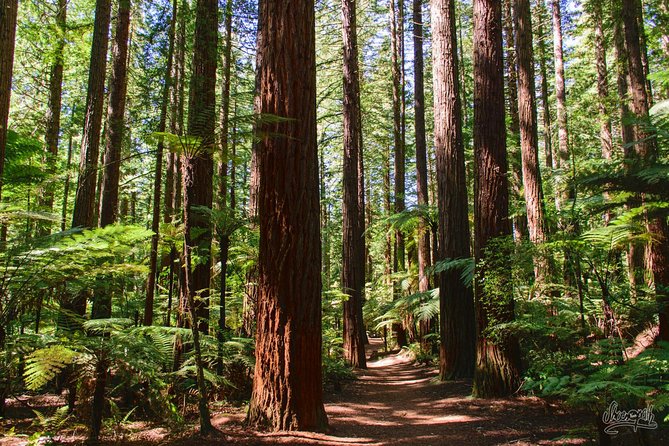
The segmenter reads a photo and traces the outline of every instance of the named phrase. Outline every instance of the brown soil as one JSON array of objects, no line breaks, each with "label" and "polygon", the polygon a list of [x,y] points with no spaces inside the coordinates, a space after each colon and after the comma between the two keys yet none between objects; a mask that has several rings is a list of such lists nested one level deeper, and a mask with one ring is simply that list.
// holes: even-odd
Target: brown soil
[{"label": "brown soil", "polygon": [[[585,438],[568,438],[569,432],[587,426],[591,420],[565,411],[536,398],[526,397],[496,400],[472,399],[470,383],[465,381],[443,382],[436,380],[436,370],[432,367],[414,365],[408,355],[396,353],[370,362],[367,370],[358,372],[358,380],[344,386],[341,392],[326,396],[326,410],[331,428],[324,434],[301,432],[258,433],[242,427],[244,415],[241,410],[214,414],[213,423],[220,431],[219,435],[205,439],[199,438],[192,432],[173,439],[164,428],[136,424],[130,427],[134,433],[104,443],[134,446],[156,445],[189,446],[234,444],[239,445],[291,444],[368,446],[385,445],[443,445],[464,446],[509,444],[520,445],[545,445],[586,444]],[[82,435],[60,438],[65,444],[81,442]],[[6,439],[0,439],[0,445],[18,445],[26,442]],[[380,349],[380,340],[372,340],[371,350]]]}]

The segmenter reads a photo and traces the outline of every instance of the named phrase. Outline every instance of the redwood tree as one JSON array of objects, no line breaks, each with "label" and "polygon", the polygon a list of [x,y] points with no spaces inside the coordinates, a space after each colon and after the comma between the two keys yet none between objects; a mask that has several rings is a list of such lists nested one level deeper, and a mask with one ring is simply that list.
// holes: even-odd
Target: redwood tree
[{"label": "redwood tree", "polygon": [[262,63],[260,67],[259,109],[261,114],[283,118],[261,121],[257,126],[261,140],[257,148],[257,159],[259,179],[258,208],[260,232],[257,331],[256,340],[256,362],[252,395],[248,418],[251,424],[266,426],[275,430],[324,430],[327,426],[322,394],[321,267],[316,115],[315,16],[313,0],[268,0],[260,2],[260,19],[262,24],[259,50]]},{"label": "redwood tree", "polygon": [[[218,4],[216,0],[198,0],[196,10],[195,34],[189,98],[189,111],[187,127],[187,135],[190,140],[181,158],[182,169],[184,220],[184,265],[192,269],[189,274],[190,283],[182,282],[182,296],[189,292],[196,306],[195,311],[197,321],[193,321],[201,332],[207,333],[209,326],[209,308],[212,231],[210,217],[204,210],[212,208],[213,192],[213,152],[215,145],[216,109],[215,95],[217,60],[218,21]],[[182,303],[190,300],[182,297]]]},{"label": "redwood tree", "polygon": [[[465,159],[462,132],[461,102],[458,81],[458,65],[454,0],[434,0],[431,6],[433,39],[434,91],[434,120],[435,148],[437,159],[437,176],[439,219],[439,250],[441,259],[458,259],[470,257],[470,235],[468,217],[467,189],[465,175]],[[475,329],[473,296],[471,288],[461,281],[461,271],[451,268],[439,276],[440,302],[440,375],[442,379],[472,377],[475,355]]]},{"label": "redwood tree", "polygon": [[356,0],[342,0],[343,62],[343,88],[344,92],[343,109],[344,152],[343,167],[343,202],[342,211],[343,215],[342,260],[342,291],[349,296],[343,303],[343,338],[344,356],[347,362],[355,367],[366,368],[366,361],[364,343],[364,326],[359,309],[362,305],[362,301],[365,283],[365,263],[364,218],[361,219],[359,180],[359,162],[362,155],[360,148],[361,135],[360,120],[360,97],[356,24]]},{"label": "redwood tree", "polygon": [[120,161],[123,139],[125,131],[125,112],[127,85],[128,46],[130,23],[130,0],[119,0],[117,18],[113,46],[113,59],[108,106],[106,132],[106,141],[103,164],[104,172],[101,186],[99,216],[99,226],[104,227],[115,222],[117,218],[118,206],[120,171]]},{"label": "redwood tree", "polygon": [[[515,33],[515,49],[517,64],[518,110],[521,150],[523,183],[530,241],[536,244],[545,242],[547,234],[543,198],[543,193],[538,154],[538,143],[533,49],[530,0],[515,0],[513,10]],[[547,273],[547,263],[538,255],[535,259],[535,277],[537,282],[543,282]]]},{"label": "redwood tree", "polygon": [[[478,397],[492,397],[512,394],[518,388],[520,380],[520,351],[517,339],[511,333],[490,333],[494,325],[514,321],[514,305],[511,286],[510,259],[511,250],[500,251],[506,247],[505,240],[511,233],[509,218],[506,140],[505,135],[501,0],[474,0],[474,129],[475,174],[474,195],[475,215],[474,254],[477,266],[475,288],[477,329],[476,360],[473,387],[473,394]],[[495,286],[491,281],[492,274],[496,275]]]}]

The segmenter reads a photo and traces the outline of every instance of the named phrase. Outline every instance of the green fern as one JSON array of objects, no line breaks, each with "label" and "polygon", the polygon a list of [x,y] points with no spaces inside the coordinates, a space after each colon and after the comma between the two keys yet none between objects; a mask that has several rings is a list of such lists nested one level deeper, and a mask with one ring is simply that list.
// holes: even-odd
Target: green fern
[{"label": "green fern", "polygon": [[73,363],[78,354],[77,352],[62,345],[54,345],[42,349],[36,350],[26,358],[26,365],[24,373],[24,377],[26,385],[29,390],[38,390],[54,378],[67,366]]}]

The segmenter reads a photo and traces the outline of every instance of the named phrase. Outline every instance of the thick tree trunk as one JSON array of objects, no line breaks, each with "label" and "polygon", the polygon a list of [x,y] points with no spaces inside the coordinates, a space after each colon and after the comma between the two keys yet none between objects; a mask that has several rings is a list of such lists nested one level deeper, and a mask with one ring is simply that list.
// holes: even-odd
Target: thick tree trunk
[{"label": "thick tree trunk", "polygon": [[63,196],[62,210],[61,217],[61,231],[65,231],[66,229],[68,213],[68,203],[70,184],[71,179],[70,174],[70,170],[72,161],[73,141],[73,137],[71,133],[69,137],[67,157],[66,166],[66,175],[64,183]]},{"label": "thick tree trunk", "polygon": [[[477,355],[473,386],[473,394],[478,397],[492,397],[508,395],[516,391],[520,381],[520,351],[517,339],[508,333],[493,337],[489,334],[490,325],[514,321],[514,308],[509,263],[510,255],[498,254],[494,257],[501,265],[491,265],[486,252],[490,245],[503,246],[504,241],[511,233],[508,211],[507,157],[505,139],[503,59],[501,0],[474,0],[474,143],[476,171],[475,182],[475,218],[474,253],[477,264],[477,279],[475,285],[477,329]],[[490,273],[498,274],[497,288],[493,290],[481,280]],[[489,261],[484,267],[480,262],[484,259]],[[500,239],[502,243],[494,243]]]},{"label": "thick tree trunk", "polygon": [[96,8],[88,83],[88,88],[81,145],[79,175],[73,214],[72,227],[90,228],[95,226],[94,214],[95,208],[100,137],[103,114],[104,90],[107,62],[107,49],[109,38],[109,30],[111,15],[111,0],[96,0]]},{"label": "thick tree trunk", "polygon": [[[413,35],[414,47],[414,115],[416,162],[417,200],[419,206],[427,207],[429,203],[428,174],[427,167],[427,152],[425,120],[424,74],[423,35],[422,0],[413,0],[413,21],[414,31]],[[430,276],[428,271],[431,264],[431,248],[429,227],[422,218],[419,225],[418,248],[418,258],[419,292],[427,292],[430,288]],[[430,320],[422,320],[420,324],[420,335],[423,347],[427,349],[427,344],[423,340],[430,330]]]},{"label": "thick tree trunk", "polygon": [[[197,325],[200,331],[206,334],[209,329],[209,309],[212,231],[210,217],[197,208],[205,207],[211,209],[213,197],[213,152],[215,144],[215,92],[217,61],[218,19],[218,5],[216,0],[198,0],[196,14],[194,49],[190,90],[188,124],[187,135],[198,138],[197,143],[187,149],[181,158],[182,169],[185,243],[189,252],[198,258],[189,274],[190,278],[189,290],[196,305]],[[182,294],[187,291],[182,286]]]},{"label": "thick tree trunk", "polygon": [[8,126],[14,55],[18,4],[18,0],[0,0],[0,198],[2,190]]},{"label": "thick tree trunk", "polygon": [[259,124],[259,134],[263,136],[257,148],[260,185],[258,199],[260,231],[258,321],[256,340],[256,364],[248,419],[251,424],[265,426],[275,430],[323,430],[328,427],[322,395],[321,272],[316,131],[315,14],[313,0],[274,0],[261,2],[260,19],[262,23],[259,105],[261,113],[287,118],[284,122],[264,122]]},{"label": "thick tree trunk", "polygon": [[[461,102],[459,93],[457,47],[455,20],[455,6],[453,0],[433,0],[431,7],[433,36],[434,104],[434,121],[435,147],[437,159],[437,176],[439,219],[439,246],[441,259],[457,259],[470,257],[470,236],[468,216],[467,186],[465,176],[465,159],[462,132]],[[475,356],[475,329],[473,296],[472,289],[461,281],[461,271],[453,269],[439,276],[440,302],[440,378],[445,379],[469,378],[473,375]]]},{"label": "thick tree trunk", "polygon": [[[649,217],[646,228],[653,238],[650,244],[650,261],[654,279],[660,325],[659,340],[665,341],[669,340],[669,299],[666,294],[669,289],[669,227],[664,216]],[[646,87],[646,78],[642,62],[642,50],[639,38],[640,34],[638,23],[640,10],[634,7],[636,0],[622,0],[622,15],[625,31],[625,42],[628,53],[629,83],[632,100],[632,110],[635,116],[641,120],[648,119],[649,105],[648,93]],[[635,125],[634,129],[635,147],[636,154],[642,164],[646,166],[651,166],[657,162],[657,148],[654,139],[648,139],[649,135],[643,125]],[[648,198],[642,197],[644,201]]]},{"label": "thick tree trunk", "polygon": [[107,131],[103,165],[104,173],[101,187],[99,217],[99,226],[104,227],[117,221],[121,152],[125,130],[125,112],[127,85],[128,46],[130,22],[130,0],[119,0],[118,10],[115,34],[113,45],[113,61],[110,85],[109,102],[107,116]]},{"label": "thick tree trunk", "polygon": [[[48,173],[52,176],[56,174],[56,168],[61,118],[62,90],[64,59],[64,53],[66,34],[67,0],[58,0],[56,15],[56,41],[54,48],[53,60],[50,71],[49,84],[49,103],[46,117],[47,123],[45,137],[45,161]],[[48,178],[47,183],[40,198],[40,206],[48,212],[53,212],[55,183],[52,178]],[[38,235],[49,235],[51,228],[51,224],[48,222],[40,224]]]},{"label": "thick tree trunk", "polygon": [[342,212],[343,216],[342,237],[342,268],[341,277],[342,291],[349,296],[343,303],[343,344],[345,360],[354,367],[366,368],[366,362],[364,342],[364,327],[360,312],[365,284],[365,272],[364,215],[361,223],[360,197],[359,192],[359,162],[362,155],[360,148],[361,141],[358,58],[356,23],[356,0],[342,0],[342,11],[343,51],[344,58],[343,71],[344,94],[343,109],[344,154],[343,165],[343,197]]},{"label": "thick tree trunk", "polygon": [[[529,0],[514,0],[515,47],[517,60],[518,83],[518,104],[522,166],[522,172],[530,242],[540,244],[546,241],[547,233],[543,197],[542,181],[539,163],[535,87],[532,29],[530,4]],[[548,266],[546,260],[538,254],[534,260],[535,281],[539,284],[544,282],[548,273]]]},{"label": "thick tree trunk", "polygon": [[[157,144],[153,193],[152,226],[152,236],[148,278],[146,288],[146,295],[144,313],[144,325],[149,326],[153,324],[153,312],[154,300],[158,269],[158,247],[160,235],[162,170],[163,170],[163,162],[164,142],[161,137]],[[164,133],[166,129],[168,103],[170,100],[170,91],[172,84],[172,71],[175,39],[175,35],[177,8],[177,0],[173,0],[169,31],[169,42],[162,99],[158,132]]]}]

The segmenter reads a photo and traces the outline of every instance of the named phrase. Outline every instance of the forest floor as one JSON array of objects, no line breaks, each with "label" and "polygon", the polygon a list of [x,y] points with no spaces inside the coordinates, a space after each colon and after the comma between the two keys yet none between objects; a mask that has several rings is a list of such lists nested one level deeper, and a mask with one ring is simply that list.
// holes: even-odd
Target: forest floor
[{"label": "forest floor", "polygon": [[[521,445],[578,445],[587,443],[583,430],[590,420],[582,414],[576,414],[536,398],[523,397],[491,400],[470,398],[471,384],[465,381],[439,382],[434,367],[414,365],[407,354],[395,352],[369,362],[367,370],[357,372],[358,379],[344,385],[340,392],[327,394],[325,407],[329,420],[329,430],[326,434],[299,432],[258,433],[243,426],[243,408],[214,414],[212,421],[221,434],[205,440],[194,435],[194,428],[175,437],[164,428],[142,424],[130,425],[122,438],[103,442],[108,445],[148,446],[153,445],[180,446],[221,445],[227,444],[246,445],[291,444],[365,446],[388,445]],[[64,444],[80,443],[85,432],[61,436],[57,439]],[[0,439],[0,446],[27,444],[25,439],[6,437]],[[382,340],[372,338],[369,353],[382,350]]]}]

